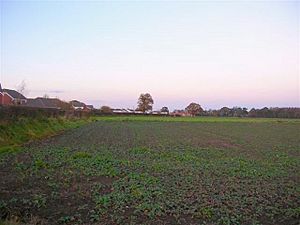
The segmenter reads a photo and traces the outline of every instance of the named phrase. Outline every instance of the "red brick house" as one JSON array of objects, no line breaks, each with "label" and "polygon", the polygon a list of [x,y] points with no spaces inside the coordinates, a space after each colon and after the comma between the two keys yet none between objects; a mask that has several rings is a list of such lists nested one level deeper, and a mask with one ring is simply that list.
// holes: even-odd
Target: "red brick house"
[{"label": "red brick house", "polygon": [[20,93],[14,90],[8,89],[2,89],[1,84],[0,85],[0,104],[5,105],[21,105],[26,103],[27,101],[26,97],[24,96]]},{"label": "red brick house", "polygon": [[13,104],[12,100],[9,96],[4,93],[2,89],[1,84],[0,85],[0,105],[9,105]]}]

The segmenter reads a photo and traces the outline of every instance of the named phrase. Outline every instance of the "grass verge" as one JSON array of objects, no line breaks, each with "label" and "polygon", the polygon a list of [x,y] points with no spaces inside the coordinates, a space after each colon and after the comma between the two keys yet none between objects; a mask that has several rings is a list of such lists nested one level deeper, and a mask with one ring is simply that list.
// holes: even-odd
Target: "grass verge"
[{"label": "grass verge", "polygon": [[17,120],[13,121],[0,121],[0,155],[5,153],[16,152],[20,150],[20,146],[25,143],[30,141],[54,135],[61,131],[72,128],[76,128],[90,121],[90,119],[68,119],[60,117],[61,118],[48,118],[44,117],[40,118],[30,118],[22,117]]}]

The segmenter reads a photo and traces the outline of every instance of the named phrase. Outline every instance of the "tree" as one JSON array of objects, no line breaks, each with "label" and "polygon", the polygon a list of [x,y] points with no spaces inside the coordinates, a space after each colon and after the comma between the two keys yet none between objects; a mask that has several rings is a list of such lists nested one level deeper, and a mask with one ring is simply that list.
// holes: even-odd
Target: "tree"
[{"label": "tree", "polygon": [[162,107],[161,111],[160,109],[161,112],[169,114],[169,110],[168,107]]},{"label": "tree", "polygon": [[226,107],[222,107],[219,111],[219,115],[222,116],[230,116],[231,111],[230,108]]},{"label": "tree", "polygon": [[138,105],[137,110],[142,111],[142,112],[151,111],[152,109],[152,107],[154,103],[152,96],[148,93],[144,94],[141,94],[138,100]]},{"label": "tree", "polygon": [[248,114],[248,109],[244,107],[242,110],[243,112],[243,116],[247,116]]},{"label": "tree", "polygon": [[233,112],[232,116],[235,117],[242,117],[243,115],[243,109],[240,107],[233,107],[232,110],[232,114]]},{"label": "tree", "polygon": [[248,116],[251,117],[257,117],[257,110],[254,108],[253,108],[249,111]]},{"label": "tree", "polygon": [[23,81],[18,85],[17,86],[17,90],[19,94],[18,98],[15,99],[14,104],[20,105],[21,103],[22,105],[22,98],[23,96],[21,95],[25,95],[26,91],[27,93],[25,80],[21,80]]},{"label": "tree", "polygon": [[197,115],[203,112],[203,110],[199,104],[195,103],[190,103],[185,109],[187,112],[193,116]]},{"label": "tree", "polygon": [[18,86],[17,88],[18,92],[24,95],[25,95],[26,89],[26,84],[25,80],[22,80],[22,81]]},{"label": "tree", "polygon": [[112,109],[108,106],[102,106],[100,109],[101,113],[106,114],[112,114]]}]

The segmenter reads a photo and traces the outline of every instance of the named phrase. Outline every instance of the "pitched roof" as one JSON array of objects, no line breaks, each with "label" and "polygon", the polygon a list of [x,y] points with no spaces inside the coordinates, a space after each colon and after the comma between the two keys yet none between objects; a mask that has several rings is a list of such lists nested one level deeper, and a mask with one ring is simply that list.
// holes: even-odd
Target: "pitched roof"
[{"label": "pitched roof", "polygon": [[14,90],[8,89],[2,89],[2,91],[7,93],[8,94],[13,98],[20,99],[25,99],[27,98],[20,93]]},{"label": "pitched roof", "polygon": [[85,107],[86,105],[85,104],[81,102],[76,100],[72,100],[71,102],[70,100],[70,104],[74,107]]},{"label": "pitched roof", "polygon": [[27,99],[27,104],[26,102],[25,106],[39,108],[60,108],[59,103],[60,100],[55,98],[45,98],[37,97],[39,98],[31,99]]},{"label": "pitched roof", "polygon": [[93,105],[86,105],[87,108],[94,109]]}]

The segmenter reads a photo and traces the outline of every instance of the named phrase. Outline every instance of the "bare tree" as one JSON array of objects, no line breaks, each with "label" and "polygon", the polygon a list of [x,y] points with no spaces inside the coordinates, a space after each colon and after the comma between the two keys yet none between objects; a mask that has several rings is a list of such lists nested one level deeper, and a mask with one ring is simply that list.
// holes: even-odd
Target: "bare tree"
[{"label": "bare tree", "polygon": [[18,92],[24,95],[25,95],[27,91],[26,87],[27,87],[25,80],[22,80],[21,82],[17,87]]},{"label": "bare tree", "polygon": [[23,95],[25,95],[27,92],[26,88],[26,84],[25,80],[21,80],[23,81],[18,85],[17,86],[17,90],[19,94],[18,98],[15,100],[15,104],[20,105],[18,104],[22,104]]},{"label": "bare tree", "polygon": [[142,111],[142,112],[151,111],[154,103],[152,96],[148,93],[144,94],[141,94],[138,100],[138,105],[137,110]]}]

